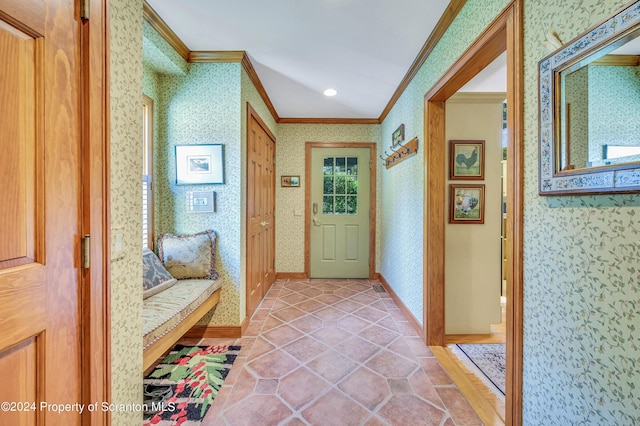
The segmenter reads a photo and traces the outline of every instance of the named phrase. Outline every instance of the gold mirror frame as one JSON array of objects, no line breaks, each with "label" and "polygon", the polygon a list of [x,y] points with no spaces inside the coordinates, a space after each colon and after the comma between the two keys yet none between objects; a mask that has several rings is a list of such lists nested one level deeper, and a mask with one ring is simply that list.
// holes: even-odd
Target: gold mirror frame
[{"label": "gold mirror frame", "polygon": [[559,171],[560,134],[559,130],[560,116],[560,72],[616,41],[625,37],[640,27],[640,0],[638,0],[620,10],[609,19],[591,28],[581,35],[539,62],[539,195],[566,195],[608,193],[640,192],[640,162],[583,169]]}]

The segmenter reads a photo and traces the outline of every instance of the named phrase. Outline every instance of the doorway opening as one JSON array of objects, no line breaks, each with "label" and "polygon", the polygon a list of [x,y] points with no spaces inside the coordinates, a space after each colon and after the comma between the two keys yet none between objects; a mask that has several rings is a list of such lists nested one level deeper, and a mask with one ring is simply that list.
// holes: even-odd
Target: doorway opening
[{"label": "doorway opening", "polygon": [[478,401],[474,385],[454,371],[449,371],[461,390],[484,421],[490,423],[521,424],[522,408],[521,402],[522,386],[522,309],[523,171],[523,147],[522,136],[523,124],[522,1],[516,0],[510,4],[478,38],[425,96],[425,162],[426,166],[424,232],[425,238],[424,277],[424,319],[425,341],[448,370],[452,363],[445,350],[445,227],[449,217],[449,205],[445,202],[448,188],[445,170],[447,162],[446,103],[448,99],[502,54],[506,51],[507,75],[506,103],[513,107],[507,109],[506,123],[509,129],[507,140],[506,180],[507,184],[505,255],[507,259],[505,271],[507,305],[505,312],[506,367],[505,396],[505,408],[502,416],[492,407]]}]

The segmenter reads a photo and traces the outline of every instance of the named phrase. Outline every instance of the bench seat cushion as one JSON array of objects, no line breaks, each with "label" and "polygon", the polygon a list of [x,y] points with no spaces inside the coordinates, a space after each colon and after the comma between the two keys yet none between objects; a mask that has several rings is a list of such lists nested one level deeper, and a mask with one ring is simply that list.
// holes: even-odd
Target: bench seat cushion
[{"label": "bench seat cushion", "polygon": [[145,349],[172,329],[199,306],[221,286],[220,280],[197,279],[189,279],[187,280],[180,280],[174,285],[159,293],[148,298],[143,301],[143,345]]}]

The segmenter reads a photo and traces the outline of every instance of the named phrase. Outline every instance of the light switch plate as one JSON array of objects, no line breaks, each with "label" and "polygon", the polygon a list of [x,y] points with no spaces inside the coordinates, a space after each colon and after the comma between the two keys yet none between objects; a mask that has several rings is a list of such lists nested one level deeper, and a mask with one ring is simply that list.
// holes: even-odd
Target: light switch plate
[{"label": "light switch plate", "polygon": [[111,230],[111,260],[116,260],[124,257],[125,237],[124,226],[114,226]]}]

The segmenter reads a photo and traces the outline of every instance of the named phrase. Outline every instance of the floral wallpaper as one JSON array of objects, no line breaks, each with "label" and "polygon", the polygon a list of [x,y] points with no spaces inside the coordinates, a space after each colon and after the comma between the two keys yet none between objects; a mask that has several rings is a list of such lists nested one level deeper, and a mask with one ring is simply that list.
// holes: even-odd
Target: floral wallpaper
[{"label": "floral wallpaper", "polygon": [[[117,404],[141,403],[142,399],[142,315],[141,214],[141,195],[140,174],[142,159],[142,147],[140,143],[142,136],[141,118],[142,66],[142,0],[111,0],[109,4],[110,66],[110,151],[111,233],[122,233],[124,237],[122,256],[111,260],[111,372],[111,402]],[[133,411],[112,412],[112,425],[126,425],[141,424],[142,413]]]},{"label": "floral wallpaper", "polygon": [[[201,320],[199,324],[224,325],[238,325],[240,320],[241,264],[241,156],[240,125],[240,63],[200,63],[192,64],[186,76],[160,75],[159,118],[159,128],[156,147],[158,158],[156,170],[156,195],[158,202],[156,213],[156,236],[169,232],[179,234],[200,232],[206,229],[214,229],[218,236],[216,266],[222,282],[222,297],[220,303]],[[185,144],[224,144],[224,184],[198,185],[176,185],[175,146]],[[187,191],[202,191],[213,190],[215,194],[216,211],[212,213],[188,213],[187,208]]]},{"label": "floral wallpaper", "polygon": [[509,2],[505,0],[468,1],[457,17],[381,125],[381,137],[378,148],[379,152],[388,151],[392,132],[401,124],[405,124],[406,141],[416,136],[420,139],[418,155],[389,170],[382,168],[380,172],[380,190],[382,202],[379,206],[379,248],[377,252],[379,271],[419,322],[423,323],[423,229],[424,181],[425,169],[423,159],[424,151],[424,95]]},{"label": "floral wallpaper", "polygon": [[562,2],[542,0],[525,2],[524,18],[525,84],[525,183],[524,370],[523,418],[526,425],[566,425],[571,424],[594,425],[628,425],[640,423],[640,345],[636,329],[640,320],[640,278],[637,260],[640,254],[638,216],[640,212],[640,195],[622,195],[558,197],[540,197],[537,190],[538,180],[538,76],[537,63],[550,53],[544,46],[545,35],[554,28],[562,40],[567,42],[625,5],[627,1],[577,0]]},{"label": "floral wallpaper", "polygon": [[[276,271],[281,272],[293,272],[300,273],[304,272],[305,192],[305,150],[306,142],[379,142],[379,125],[342,125],[320,124],[279,124],[276,146],[276,179],[278,182],[281,175],[300,175],[300,188],[280,187],[279,182],[276,185]],[[295,209],[303,213],[299,216],[295,216]],[[380,194],[376,198],[380,207]]]}]

